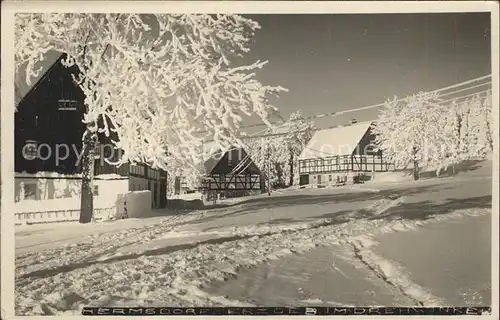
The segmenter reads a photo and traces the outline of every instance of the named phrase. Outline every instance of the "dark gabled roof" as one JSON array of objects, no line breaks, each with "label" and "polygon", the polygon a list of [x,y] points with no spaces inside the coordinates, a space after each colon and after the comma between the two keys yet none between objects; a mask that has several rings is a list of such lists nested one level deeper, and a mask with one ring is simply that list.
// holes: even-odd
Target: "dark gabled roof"
[{"label": "dark gabled roof", "polygon": [[203,164],[207,174],[211,174],[214,169],[217,165],[226,155],[229,152],[233,149],[240,149],[244,151],[244,152],[251,162],[253,162],[253,161],[246,151],[245,148],[241,147],[231,146],[233,147],[226,148],[225,150],[217,149],[212,149],[211,152],[205,154],[204,162]]},{"label": "dark gabled roof", "polygon": [[64,55],[59,52],[55,51],[49,51],[46,55],[43,60],[36,64],[35,69],[41,68],[41,72],[39,73],[37,77],[32,77],[30,86],[26,82],[26,66],[22,65],[16,73],[15,76],[15,81],[14,85],[15,89],[15,105],[16,107],[33,92],[36,88],[47,76],[50,72],[58,63],[62,59]]}]

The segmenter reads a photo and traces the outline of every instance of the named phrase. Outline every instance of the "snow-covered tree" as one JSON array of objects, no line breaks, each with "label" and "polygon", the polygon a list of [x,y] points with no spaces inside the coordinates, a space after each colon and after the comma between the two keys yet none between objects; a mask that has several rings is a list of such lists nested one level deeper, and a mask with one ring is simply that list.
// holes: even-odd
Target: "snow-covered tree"
[{"label": "snow-covered tree", "polygon": [[403,99],[394,98],[386,101],[372,130],[376,136],[376,142],[378,146],[382,151],[386,160],[393,163],[398,167],[407,167],[413,163],[414,180],[418,179],[420,170],[432,160],[434,155],[440,148],[439,142],[441,131],[442,115],[443,109],[438,102],[438,97],[436,93],[429,93],[421,92]]},{"label": "snow-covered tree", "polygon": [[459,102],[454,102],[447,106],[446,120],[441,135],[443,140],[441,158],[436,160],[441,161],[438,170],[447,168],[451,165],[455,173],[455,165],[468,160],[473,160],[484,159],[488,153],[492,152],[491,133],[488,120],[490,114],[487,99],[478,95],[470,99]]},{"label": "snow-covered tree", "polygon": [[[245,149],[247,152],[248,156],[256,165],[261,171],[265,178],[270,180],[271,186],[275,186],[280,184],[281,177],[280,176],[283,170],[282,165],[286,160],[287,154],[282,152],[285,150],[284,145],[284,135],[280,134],[276,134],[276,127],[267,133],[268,136],[264,135],[261,137],[246,140]],[[238,171],[244,168],[236,168]]]},{"label": "snow-covered tree", "polygon": [[290,115],[287,121],[268,130],[267,134],[263,134],[263,136],[249,141],[247,147],[252,158],[259,168],[267,175],[269,165],[272,179],[272,185],[277,186],[291,185],[298,184],[299,180],[298,168],[298,157],[307,143],[311,138],[315,127],[313,123],[304,118],[302,111],[298,110]]},{"label": "snow-covered tree", "polygon": [[204,175],[204,172],[193,167],[185,167],[187,168],[177,167],[175,168],[169,167],[169,171],[167,171],[167,196],[174,195],[176,179],[178,179],[181,184],[181,188],[187,188],[191,190],[197,190],[201,185],[201,180]]},{"label": "snow-covered tree", "polygon": [[170,165],[196,166],[197,150],[203,138],[195,133],[202,129],[222,147],[239,140],[238,134],[242,121],[242,116],[256,114],[268,125],[268,114],[276,108],[269,103],[268,96],[286,90],[280,87],[265,86],[255,79],[254,71],[263,67],[267,63],[258,61],[252,64],[235,66],[230,63],[233,57],[240,56],[247,52],[254,33],[260,26],[256,22],[238,15],[172,14],[160,14],[142,15],[138,14],[38,13],[18,13],[15,20],[15,45],[16,67],[25,66],[27,83],[41,70],[36,67],[48,51],[57,51],[68,55],[63,64],[68,67],[77,66],[80,73],[73,78],[86,96],[85,103],[86,111],[84,122],[87,128],[84,138],[81,222],[91,222],[92,204],[93,147],[98,131],[108,136],[112,133],[118,138],[112,143],[124,152],[116,165],[131,162],[142,162],[168,171]]},{"label": "snow-covered tree", "polygon": [[442,128],[441,135],[437,139],[439,146],[437,152],[433,153],[430,158],[429,164],[435,167],[437,176],[442,170],[446,170],[450,165],[454,166],[454,165],[460,157],[459,148],[459,144],[461,133],[463,129],[463,122],[461,116],[461,107],[456,102],[452,102],[443,113],[442,122],[436,124]]},{"label": "snow-covered tree", "polygon": [[474,97],[476,98],[471,99],[466,103],[468,110],[468,127],[467,144],[468,148],[465,150],[464,155],[467,158],[480,158],[484,150],[486,141],[480,141],[485,137],[484,133],[485,125],[485,120],[482,116],[482,102],[478,97]]},{"label": "snow-covered tree", "polygon": [[486,140],[488,144],[489,145],[487,149],[488,149],[490,153],[493,152],[494,144],[494,132],[493,130],[494,126],[494,122],[492,112],[492,96],[491,89],[487,94],[483,101],[483,115],[486,119],[485,123],[487,127],[485,132],[486,134]]},{"label": "snow-covered tree", "polygon": [[395,163],[397,167],[406,167],[413,161],[415,179],[417,179],[419,170],[425,167],[435,168],[437,174],[451,166],[455,173],[455,165],[468,160],[483,159],[492,149],[493,144],[491,129],[491,101],[478,95],[468,100],[443,104],[439,102],[437,93],[420,93],[404,99],[395,98],[386,102],[382,110],[374,128],[378,144],[387,159]]},{"label": "snow-covered tree", "polygon": [[167,174],[166,188],[167,198],[171,197],[175,192],[175,177],[176,179],[175,173],[173,173],[170,171],[168,171]]},{"label": "snow-covered tree", "polygon": [[16,199],[16,202],[24,200],[25,196],[25,186],[24,181],[21,181],[19,187],[19,194]]},{"label": "snow-covered tree", "polygon": [[301,110],[298,110],[290,115],[289,121],[287,123],[289,128],[285,137],[285,140],[287,145],[289,157],[287,164],[288,170],[286,171],[285,178],[290,186],[299,184],[300,177],[299,174],[299,162],[298,158],[308,142],[312,138],[315,128],[314,123],[305,119]]},{"label": "snow-covered tree", "polygon": [[470,115],[469,114],[470,124],[469,146],[470,144],[469,157],[471,159],[484,159],[493,149],[493,144],[490,124],[491,120],[491,105],[488,101],[488,97],[485,98],[478,95],[469,101]]}]

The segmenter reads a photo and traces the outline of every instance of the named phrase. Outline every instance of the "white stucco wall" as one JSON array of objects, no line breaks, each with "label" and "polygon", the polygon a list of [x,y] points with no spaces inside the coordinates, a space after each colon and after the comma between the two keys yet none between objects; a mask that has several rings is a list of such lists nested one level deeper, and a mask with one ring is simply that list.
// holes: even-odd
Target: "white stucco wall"
[{"label": "white stucco wall", "polygon": [[[338,176],[340,180],[347,178],[347,183],[351,183],[353,182],[353,178],[356,174],[352,172],[348,172],[346,173],[342,173],[320,174],[311,174],[309,177],[309,183],[312,184],[319,184],[318,176],[321,176],[321,185],[326,185],[335,184]],[[330,179],[330,175],[331,177],[331,182]]]},{"label": "white stucco wall", "polygon": [[135,191],[148,190],[148,180],[144,178],[134,177],[136,176],[130,176],[129,179],[129,190],[131,191]]},{"label": "white stucco wall", "polygon": [[106,180],[94,179],[94,186],[97,186],[98,190],[98,194],[96,198],[105,200],[107,198],[112,199],[116,199],[117,195],[127,193],[129,190],[129,183],[128,178],[117,180]]},{"label": "white stucco wall", "polygon": [[148,190],[141,191],[132,191],[127,193],[126,198],[126,202],[127,214],[129,218],[137,218],[146,217],[151,214],[151,192]]},{"label": "white stucco wall", "polygon": [[[151,192],[151,198],[156,197],[155,201],[154,201],[157,206],[160,202],[160,182],[155,180],[150,180],[143,178],[135,177],[130,175],[129,180],[129,191],[135,191],[150,190]],[[152,193],[155,189],[156,186],[156,194]],[[149,181],[149,188],[148,186],[148,182]]]},{"label": "white stucco wall", "polygon": [[[38,223],[58,221],[79,220],[81,179],[79,175],[70,176],[60,175],[52,173],[39,173],[34,175],[26,174],[16,174],[15,185],[16,202],[13,208],[16,223]],[[94,182],[95,189],[94,206],[94,217],[98,219],[123,218],[126,210],[129,218],[140,218],[150,215],[152,207],[152,192],[148,190],[148,179],[133,177],[121,177],[117,175],[101,175],[95,177]],[[20,187],[24,184],[30,184],[36,186],[36,200],[22,199],[23,193]],[[151,180],[151,188],[155,182],[159,189],[159,183]]]},{"label": "white stucco wall", "polygon": [[23,184],[35,185],[36,189],[36,200],[58,199],[63,198],[68,198],[78,196],[80,193],[81,183],[81,179],[56,179],[38,178],[24,177],[15,179],[15,201],[24,201],[23,192],[21,188]]},{"label": "white stucco wall", "polygon": [[[80,197],[81,183],[81,179],[79,175],[74,175],[68,176],[51,173],[40,173],[36,174],[16,174],[15,181],[15,202],[26,200],[23,197],[23,192],[20,187],[27,184],[32,185],[36,188],[36,198],[33,200],[40,200],[59,199],[76,197]],[[125,193],[129,191],[129,183],[127,177],[121,177],[117,175],[105,175],[101,176],[96,176],[93,185],[97,187],[98,193],[97,197],[113,197],[117,194]]]},{"label": "white stucco wall", "polygon": [[[26,174],[17,174],[15,181],[15,192],[16,202],[13,208],[17,223],[32,222],[30,223],[73,220],[78,220],[80,208],[80,195],[81,181],[80,176],[76,175],[72,176],[59,175],[54,173],[39,173],[34,175]],[[94,200],[95,218],[106,218],[118,214],[118,195],[127,193],[129,185],[128,178],[115,175],[104,175],[95,177],[94,182],[96,194]],[[23,199],[23,193],[20,187],[24,184],[32,184],[36,189],[36,198],[33,200],[27,199]]]}]

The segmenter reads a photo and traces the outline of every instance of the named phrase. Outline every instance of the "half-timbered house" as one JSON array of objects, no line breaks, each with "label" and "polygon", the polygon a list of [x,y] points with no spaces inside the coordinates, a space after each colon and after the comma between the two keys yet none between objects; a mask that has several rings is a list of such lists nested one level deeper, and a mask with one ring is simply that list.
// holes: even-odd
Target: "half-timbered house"
[{"label": "half-timbered house", "polygon": [[[83,91],[73,82],[72,75],[79,71],[76,67],[67,68],[60,63],[64,56],[58,53],[50,52],[42,65],[43,70],[31,86],[27,85],[22,71],[16,74],[15,89],[16,104],[15,123],[15,201],[67,198],[79,195],[81,182],[81,171],[80,158],[82,146],[82,136],[85,130],[85,126],[82,121],[85,111]],[[100,133],[96,150],[94,192],[94,197],[111,197],[116,194],[139,190],[151,190],[152,208],[164,207],[166,203],[166,172],[154,169],[145,164],[125,165],[118,167],[107,163],[104,159],[115,160],[120,154],[119,150],[113,149],[110,138]]]},{"label": "half-timbered house", "polygon": [[204,173],[201,178],[199,185],[189,188],[185,182],[184,177],[177,177],[174,189],[174,194],[182,194],[194,192],[199,192],[210,195],[217,194],[227,197],[231,197],[247,195],[249,192],[262,191],[264,180],[261,175],[261,172],[244,148],[240,147],[229,147],[224,149],[216,148],[213,142],[204,145],[200,158],[200,164]]},{"label": "half-timbered house", "polygon": [[343,183],[350,181],[356,180],[361,176],[369,176],[376,172],[384,172],[394,170],[394,165],[385,161],[382,152],[376,148],[375,137],[371,130],[372,122],[362,122],[358,123],[354,121],[349,124],[333,128],[316,131],[311,139],[304,149],[299,157],[300,184],[316,184],[321,185]]},{"label": "half-timbered house", "polygon": [[244,148],[240,147],[231,147],[226,150],[220,150],[212,154],[204,163],[205,167],[206,175],[202,181],[201,189],[206,192],[215,191],[234,196],[239,195],[243,195],[247,192],[252,191],[257,191],[262,189],[262,185],[261,172]]}]

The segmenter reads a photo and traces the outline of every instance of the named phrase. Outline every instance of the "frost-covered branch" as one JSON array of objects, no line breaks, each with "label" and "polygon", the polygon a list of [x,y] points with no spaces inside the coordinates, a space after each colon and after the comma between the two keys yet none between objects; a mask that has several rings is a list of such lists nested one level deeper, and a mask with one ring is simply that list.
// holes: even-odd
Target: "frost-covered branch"
[{"label": "frost-covered branch", "polygon": [[294,185],[299,182],[299,171],[298,157],[312,136],[315,125],[311,122],[307,122],[304,118],[302,112],[299,110],[290,115],[289,120],[278,126],[268,130],[271,136],[267,137],[266,136],[247,141],[247,147],[249,154],[252,159],[261,170],[266,173],[269,165],[271,175],[274,179],[272,183],[282,185],[288,185],[292,176]]},{"label": "frost-covered branch", "polygon": [[[84,93],[87,111],[84,120],[87,126],[109,136],[113,132],[118,138],[114,144],[125,152],[117,164],[139,161],[151,164],[156,167],[167,169],[167,164],[178,163],[195,167],[200,143],[204,137],[195,134],[195,130],[204,129],[221,147],[238,141],[239,130],[244,116],[256,114],[265,122],[275,107],[269,104],[269,96],[286,90],[281,87],[264,86],[255,77],[255,72],[266,64],[260,61],[244,66],[232,66],[231,59],[247,52],[255,31],[260,28],[258,23],[238,15],[166,14],[143,15],[135,14],[95,14],[73,13],[27,14],[21,13],[16,15],[15,31],[16,35],[15,53],[17,71],[25,70],[27,82],[39,75],[40,69],[36,67],[49,51],[57,51],[66,54],[65,67],[77,66],[79,71],[74,79]],[[99,119],[103,119],[103,127],[95,126]]]}]

